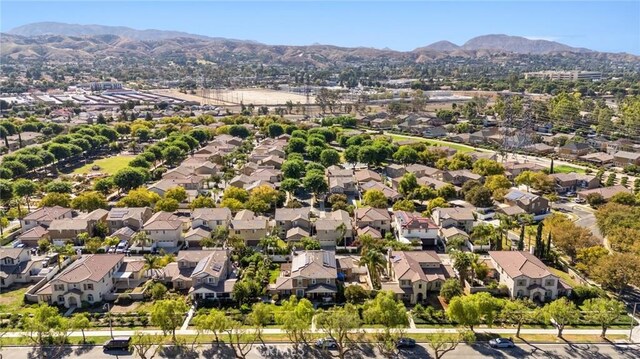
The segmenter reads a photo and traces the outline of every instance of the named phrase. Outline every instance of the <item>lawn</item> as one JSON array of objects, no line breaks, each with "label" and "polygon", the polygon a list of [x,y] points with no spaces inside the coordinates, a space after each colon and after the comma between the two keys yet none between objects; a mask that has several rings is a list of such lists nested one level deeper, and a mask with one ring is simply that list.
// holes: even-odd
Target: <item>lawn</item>
[{"label": "lawn", "polygon": [[73,171],[73,174],[88,174],[92,172],[92,168],[95,164],[100,167],[99,171],[94,172],[99,173],[113,174],[119,170],[127,166],[131,160],[135,157],[133,156],[120,155],[122,156],[117,156],[100,159],[93,162],[87,164]]},{"label": "lawn", "polygon": [[483,151],[482,149],[478,149],[473,147],[452,142],[445,141],[432,139],[427,139],[419,137],[413,136],[402,135],[389,133],[385,133],[385,135],[389,136],[396,142],[404,140],[416,140],[428,143],[435,146],[446,146],[455,149],[459,152],[463,153],[477,151]]},{"label": "lawn", "polygon": [[570,165],[555,165],[554,163],[554,173],[571,173],[575,172],[576,173],[583,174],[585,173],[585,169],[579,167],[575,167]]},{"label": "lawn", "polygon": [[5,288],[0,295],[0,313],[15,313],[28,311],[28,307],[23,305],[23,301],[24,295],[28,289],[28,285],[23,287],[8,291],[7,292]]},{"label": "lawn", "polygon": [[280,268],[278,268],[270,270],[269,274],[269,283],[271,284],[275,284],[278,277],[280,276],[281,272]]}]

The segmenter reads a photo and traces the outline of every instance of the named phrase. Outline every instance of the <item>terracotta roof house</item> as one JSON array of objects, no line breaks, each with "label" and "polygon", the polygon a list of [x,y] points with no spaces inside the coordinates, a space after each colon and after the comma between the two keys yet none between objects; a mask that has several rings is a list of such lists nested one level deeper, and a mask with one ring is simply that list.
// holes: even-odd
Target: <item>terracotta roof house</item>
[{"label": "terracotta roof house", "polygon": [[66,208],[59,206],[52,207],[43,207],[36,210],[30,213],[20,220],[21,224],[22,231],[24,232],[34,227],[39,226],[48,227],[53,220],[60,219],[68,219],[72,218],[73,214],[72,210],[70,208]]},{"label": "terracotta roof house", "polygon": [[43,278],[41,274],[43,267],[42,261],[36,261],[32,260],[29,248],[0,248],[0,288],[5,288],[9,287],[15,283],[26,283],[35,282]]},{"label": "terracotta roof house", "polygon": [[391,217],[387,209],[383,209],[370,207],[361,207],[357,208],[355,213],[356,225],[359,228],[371,227],[375,229],[381,233],[382,237],[391,230]]},{"label": "terracotta roof house", "polygon": [[449,274],[444,267],[439,257],[435,251],[393,251],[389,250],[387,257],[387,268],[389,280],[381,283],[382,287],[381,290],[389,290],[396,294],[397,299],[413,304],[422,303],[426,300],[429,294],[437,295],[444,281],[449,278]]},{"label": "terracotta roof house", "polygon": [[397,178],[401,177],[407,172],[405,167],[404,165],[396,164],[390,164],[385,167],[385,172],[389,178]]},{"label": "terracotta roof house", "polygon": [[509,289],[509,293],[512,298],[528,298],[534,301],[542,302],[556,299],[560,295],[570,295],[571,288],[565,283],[561,283],[560,279],[549,271],[547,267],[536,257],[531,253],[524,251],[490,251],[489,253],[493,266],[496,270],[499,276],[499,282],[505,284]]},{"label": "terracotta roof house", "polygon": [[293,295],[300,297],[306,297],[312,299],[322,299],[326,298],[332,300],[337,292],[336,280],[337,278],[337,265],[334,251],[320,250],[315,250],[311,251],[303,251],[293,252],[291,263],[286,263],[281,266],[281,272],[275,284],[270,284],[268,288],[270,293],[277,293],[283,298]]},{"label": "terracotta roof house", "polygon": [[363,228],[357,228],[356,233],[357,237],[365,236],[365,235],[369,236],[374,239],[378,239],[376,238],[382,239],[383,237],[380,231],[376,229],[369,226],[367,226]]},{"label": "terracotta roof house", "polygon": [[591,147],[587,143],[577,142],[569,142],[562,147],[558,150],[559,154],[564,157],[572,159],[576,159],[581,156],[585,155],[591,151]]},{"label": "terracotta roof house", "polygon": [[454,171],[444,171],[442,174],[442,181],[448,182],[456,186],[462,186],[465,182],[473,180],[477,181],[482,182],[484,181],[484,177],[480,175],[474,173],[469,170],[458,170]]},{"label": "terracotta roof house", "polygon": [[620,167],[624,167],[628,165],[640,165],[640,153],[623,151],[615,152],[613,161],[616,166]]},{"label": "terracotta roof house", "polygon": [[28,247],[33,248],[38,247],[38,241],[42,239],[49,239],[49,235],[47,229],[41,226],[37,226],[27,230],[23,233],[17,237],[18,242],[23,244]]},{"label": "terracotta roof house", "polygon": [[402,195],[396,190],[380,182],[374,181],[363,183],[360,187],[363,193],[369,190],[377,190],[382,192],[388,201],[394,202],[402,198]]},{"label": "terracotta roof house", "polygon": [[435,246],[438,239],[438,231],[439,227],[435,224],[431,218],[424,217],[418,212],[394,211],[393,225],[399,241],[408,244],[414,241],[420,241],[423,246]]},{"label": "terracotta roof house", "polygon": [[578,157],[580,158],[578,159],[595,164],[599,166],[604,166],[613,164],[614,158],[614,156],[610,154],[603,152],[595,152],[597,153],[592,153]]},{"label": "terracotta roof house", "polygon": [[519,162],[511,161],[503,163],[505,170],[505,175],[508,179],[512,180],[520,174],[525,171],[539,172],[549,168],[547,168],[532,162],[521,163]]},{"label": "terracotta roof house", "polygon": [[94,254],[82,256],[66,268],[56,276],[46,285],[37,292],[39,302],[43,302],[51,304],[61,305],[67,308],[80,307],[85,303],[91,304],[101,302],[107,294],[111,294],[114,288],[116,273],[123,263],[124,254]]},{"label": "terracotta roof house", "polygon": [[382,181],[382,177],[376,172],[369,169],[362,169],[356,171],[354,177],[355,175],[355,179],[358,184],[364,183],[372,181],[380,182]]}]

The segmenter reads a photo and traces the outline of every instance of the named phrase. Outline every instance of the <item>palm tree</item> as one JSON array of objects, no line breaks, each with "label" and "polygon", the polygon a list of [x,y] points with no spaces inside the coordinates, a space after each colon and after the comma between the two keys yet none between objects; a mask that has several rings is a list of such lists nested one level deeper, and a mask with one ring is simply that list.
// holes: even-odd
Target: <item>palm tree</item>
[{"label": "palm tree", "polygon": [[471,238],[474,242],[477,240],[487,240],[490,246],[491,244],[491,238],[495,237],[496,229],[493,225],[489,224],[481,224],[474,227],[471,233]]},{"label": "palm tree", "polygon": [[514,221],[514,218],[510,216],[502,214],[498,214],[497,216],[500,222],[498,229],[500,236],[500,238],[496,246],[495,250],[502,250],[502,244],[505,238],[508,239],[508,234],[509,230],[517,228],[518,224],[517,221]]},{"label": "palm tree", "polygon": [[151,272],[151,274],[157,274],[157,270],[160,269],[160,258],[157,256],[149,254],[145,254],[144,257],[144,267],[145,272]]},{"label": "palm tree", "polygon": [[144,248],[149,242],[150,244],[150,239],[144,231],[138,231],[133,237],[134,242],[135,242],[139,243],[142,248],[141,247],[141,252],[144,252]]},{"label": "palm tree", "polygon": [[345,250],[346,250],[347,244],[345,239],[346,229],[346,225],[343,223],[340,224],[340,225],[336,227],[336,229],[339,233],[338,242],[339,243],[343,242]]},{"label": "palm tree", "polygon": [[385,268],[387,263],[383,254],[376,250],[368,250],[360,257],[359,265],[363,266],[367,266],[371,276],[374,287],[379,288],[380,284],[380,277],[382,272]]}]

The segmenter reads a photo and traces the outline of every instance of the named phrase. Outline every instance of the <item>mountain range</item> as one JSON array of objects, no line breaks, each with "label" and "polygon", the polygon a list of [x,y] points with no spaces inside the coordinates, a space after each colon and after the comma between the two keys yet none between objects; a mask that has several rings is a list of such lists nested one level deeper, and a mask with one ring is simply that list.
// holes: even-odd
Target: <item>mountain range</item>
[{"label": "mountain range", "polygon": [[[87,59],[125,55],[132,57],[149,57],[194,56],[200,58],[206,55],[221,58],[246,58],[255,57],[266,61],[293,62],[301,62],[319,65],[325,63],[350,62],[384,57],[393,60],[403,60],[422,62],[449,56],[476,57],[506,53],[538,55],[559,54],[592,54],[598,56],[603,54],[588,49],[573,47],[553,41],[541,40],[531,40],[524,37],[495,34],[475,37],[460,46],[448,41],[441,41],[406,52],[362,47],[351,48],[328,45],[291,46],[285,45],[268,45],[252,41],[212,37],[175,31],[155,30],[138,30],[120,26],[82,25],[51,22],[41,22],[24,25],[10,30],[1,36],[0,43],[1,57],[15,59],[41,59],[63,61],[75,59]],[[625,54],[605,54],[617,57],[630,57],[637,60],[636,56]]]}]

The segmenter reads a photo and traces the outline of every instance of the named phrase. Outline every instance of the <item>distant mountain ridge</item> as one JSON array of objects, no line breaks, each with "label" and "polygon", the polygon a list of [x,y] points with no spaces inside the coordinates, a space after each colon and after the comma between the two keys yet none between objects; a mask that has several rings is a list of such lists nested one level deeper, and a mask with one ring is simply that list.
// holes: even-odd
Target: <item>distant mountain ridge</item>
[{"label": "distant mountain ridge", "polygon": [[296,64],[302,63],[319,66],[375,61],[399,61],[423,63],[448,57],[474,58],[507,54],[517,54],[545,55],[562,54],[587,55],[620,59],[624,61],[639,61],[640,57],[634,55],[602,53],[544,40],[532,40],[517,36],[499,35],[485,35],[476,37],[459,46],[449,41],[441,41],[409,51],[399,51],[361,47],[345,47],[315,44],[306,46],[268,45],[253,41],[204,36],[175,31],[153,30],[138,30],[125,27],[94,25],[79,25],[50,22],[25,25],[15,28],[0,37],[0,58],[16,60],[33,60],[66,61],[103,59],[123,57],[138,58],[150,58],[168,60],[187,57],[196,58],[215,58],[220,61],[258,60],[267,63]]}]

